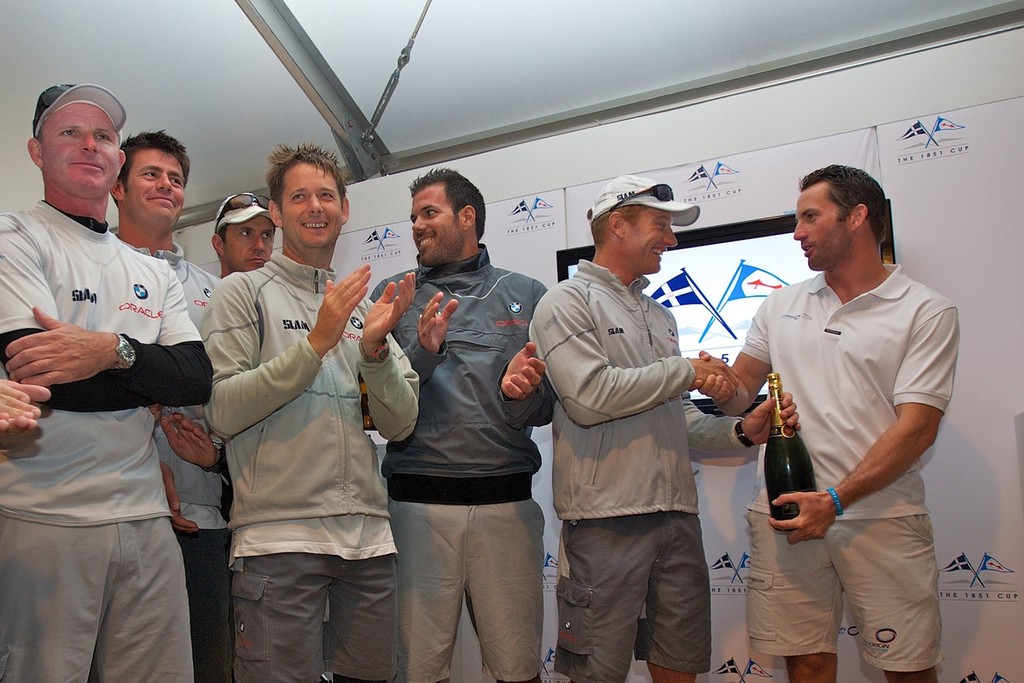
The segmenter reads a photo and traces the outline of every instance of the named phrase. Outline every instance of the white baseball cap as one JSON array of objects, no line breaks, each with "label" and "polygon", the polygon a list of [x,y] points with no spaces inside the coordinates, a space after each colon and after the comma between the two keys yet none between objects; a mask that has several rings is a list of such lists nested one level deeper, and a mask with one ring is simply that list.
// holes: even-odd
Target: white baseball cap
[{"label": "white baseball cap", "polygon": [[631,175],[623,175],[613,180],[601,190],[587,216],[591,223],[601,215],[623,206],[634,205],[647,206],[671,213],[673,224],[679,226],[689,226],[699,218],[700,207],[696,205],[675,201],[672,189],[669,185],[647,178]]}]

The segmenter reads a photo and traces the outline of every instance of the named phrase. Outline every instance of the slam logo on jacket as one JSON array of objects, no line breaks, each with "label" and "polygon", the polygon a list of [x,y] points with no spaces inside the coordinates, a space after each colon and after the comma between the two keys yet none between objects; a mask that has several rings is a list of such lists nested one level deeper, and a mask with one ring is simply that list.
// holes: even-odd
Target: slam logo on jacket
[{"label": "slam logo on jacket", "polygon": [[73,302],[89,302],[93,304],[97,304],[97,295],[91,292],[87,287],[83,289],[76,289],[72,290],[71,294]]}]

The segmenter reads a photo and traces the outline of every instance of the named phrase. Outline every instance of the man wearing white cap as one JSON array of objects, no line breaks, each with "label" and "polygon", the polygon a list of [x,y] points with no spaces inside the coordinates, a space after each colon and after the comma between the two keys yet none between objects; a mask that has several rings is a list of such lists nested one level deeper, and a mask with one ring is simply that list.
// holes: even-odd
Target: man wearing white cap
[{"label": "man wearing white cap", "polygon": [[189,319],[182,287],[166,263],[127,249],[108,229],[105,219],[110,190],[125,157],[118,146],[125,110],[113,93],[96,85],[60,85],[47,89],[38,100],[28,152],[43,174],[44,201],[30,211],[0,215],[0,354],[6,376],[18,383],[48,387],[51,391],[35,430],[4,437],[0,477],[0,678],[16,681],[85,681],[91,666],[100,680],[191,681],[193,677],[188,629],[188,612],[180,550],[173,539],[153,438],[154,416],[146,406],[204,404],[211,390],[211,366],[194,325]]},{"label": "man wearing white cap", "polygon": [[221,278],[233,272],[247,272],[263,266],[270,258],[273,251],[276,228],[270,217],[268,198],[261,195],[246,192],[228,196],[218,211],[212,243],[221,263]]},{"label": "man wearing white cap", "polygon": [[[574,277],[553,287],[538,304],[529,332],[558,398],[553,421],[554,446],[553,479],[554,506],[562,524],[558,587],[559,630],[555,669],[578,683],[604,683],[626,679],[634,651],[646,658],[654,682],[694,681],[697,673],[710,670],[710,588],[698,517],[696,485],[688,454],[689,445],[707,451],[735,451],[768,439],[770,401],[742,420],[702,414],[687,398],[690,389],[720,398],[735,392],[735,378],[728,366],[704,354],[696,360],[680,357],[675,320],[665,308],[641,292],[649,284],[644,275],[657,272],[662,252],[676,243],[672,225],[692,225],[700,208],[674,201],[671,187],[646,178],[623,176],[606,185],[588,215],[596,247],[594,262],[581,261]],[[786,418],[797,421],[787,401]],[[529,386],[522,376],[516,386]],[[646,607],[646,620],[636,620]]]}]

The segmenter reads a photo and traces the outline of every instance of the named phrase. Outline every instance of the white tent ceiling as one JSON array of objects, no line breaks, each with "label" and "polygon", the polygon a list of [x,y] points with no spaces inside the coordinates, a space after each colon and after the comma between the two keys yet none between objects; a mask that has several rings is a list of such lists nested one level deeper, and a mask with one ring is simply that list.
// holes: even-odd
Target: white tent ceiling
[{"label": "white tent ceiling", "polygon": [[[39,175],[24,151],[38,92],[57,82],[97,82],[116,91],[128,108],[127,132],[164,128],[187,144],[193,163],[185,222],[207,221],[220,198],[237,190],[262,188],[265,156],[276,143],[310,141],[342,150],[356,179],[430,164],[522,141],[698,101],[723,94],[1024,24],[1024,0],[860,0],[856,3],[815,0],[635,0],[629,4],[599,0],[431,0],[406,65],[370,145],[361,138],[428,0],[357,2],[350,0],[83,0],[0,0],[0,57],[4,65],[4,97],[0,99],[0,210],[31,207],[41,194]],[[772,125],[751,113],[750,126]]]}]

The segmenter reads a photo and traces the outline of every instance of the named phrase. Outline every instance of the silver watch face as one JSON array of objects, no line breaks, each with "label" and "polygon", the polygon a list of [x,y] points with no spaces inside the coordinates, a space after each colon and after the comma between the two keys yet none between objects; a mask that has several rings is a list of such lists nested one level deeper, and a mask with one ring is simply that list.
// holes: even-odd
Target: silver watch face
[{"label": "silver watch face", "polygon": [[119,358],[118,367],[122,369],[130,368],[134,363],[136,359],[136,353],[134,348],[124,336],[119,336],[119,342],[117,348],[117,354]]}]

